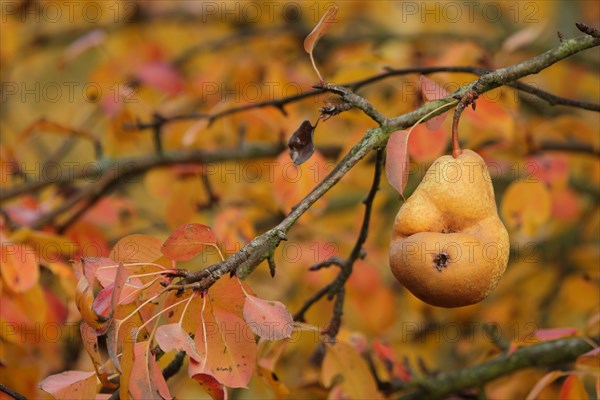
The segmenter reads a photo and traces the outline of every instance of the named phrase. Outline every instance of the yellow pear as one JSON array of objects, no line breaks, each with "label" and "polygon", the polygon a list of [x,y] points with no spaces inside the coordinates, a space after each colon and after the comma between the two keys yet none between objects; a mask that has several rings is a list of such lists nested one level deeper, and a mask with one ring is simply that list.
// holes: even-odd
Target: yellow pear
[{"label": "yellow pear", "polygon": [[444,307],[459,307],[476,303],[484,299],[497,285],[507,266],[509,254],[509,236],[498,215],[491,178],[485,162],[478,154],[470,150],[465,150],[456,158],[449,155],[440,157],[431,165],[422,181],[411,196],[400,209],[395,219],[390,247],[390,268],[400,283],[421,300],[432,305]]}]

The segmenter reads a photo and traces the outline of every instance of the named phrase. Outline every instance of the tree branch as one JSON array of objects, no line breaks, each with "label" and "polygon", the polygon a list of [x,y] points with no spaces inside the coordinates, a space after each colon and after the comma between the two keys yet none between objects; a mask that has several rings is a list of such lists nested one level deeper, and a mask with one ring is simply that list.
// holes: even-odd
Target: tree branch
[{"label": "tree branch", "polygon": [[438,399],[465,389],[478,387],[497,378],[525,368],[555,366],[559,364],[573,361],[579,356],[588,351],[592,350],[592,344],[581,338],[575,337],[540,343],[518,349],[510,354],[503,354],[491,360],[470,368],[464,369],[456,372],[442,373],[434,377],[415,379],[397,390],[416,389],[400,398],[401,400]]},{"label": "tree branch", "polygon": [[[422,107],[414,111],[395,118],[388,119],[384,126],[386,134],[385,140],[394,131],[407,128],[423,117],[437,108],[452,101],[457,97],[462,97],[467,91],[472,90],[479,94],[486,92],[501,86],[510,84],[524,77],[532,74],[536,74],[555,63],[569,56],[581,51],[600,45],[600,39],[587,35],[563,41],[560,45],[540,55],[515,65],[510,66],[482,75],[478,80],[460,88],[444,99],[439,100],[427,103]],[[429,119],[446,111],[445,110],[441,110],[432,114],[427,118]]]},{"label": "tree branch", "polygon": [[356,260],[366,257],[363,246],[368,236],[369,227],[372,210],[373,202],[379,188],[384,162],[384,153],[383,149],[378,149],[376,155],[374,174],[372,185],[367,196],[363,201],[365,208],[363,219],[359,234],[354,246],[346,260],[334,257],[309,267],[311,271],[315,271],[331,265],[339,265],[340,271],[334,280],[308,299],[301,308],[294,316],[294,319],[298,321],[304,321],[305,315],[309,308],[327,294],[328,300],[335,299],[333,314],[329,324],[324,333],[331,338],[335,338],[340,329],[345,295],[345,284],[351,275]]},{"label": "tree branch", "polygon": [[224,274],[233,274],[242,264],[245,269],[251,269],[257,265],[285,238],[285,234],[300,217],[305,212],[363,158],[373,149],[384,147],[391,133],[400,129],[405,129],[413,125],[426,115],[430,114],[429,119],[445,111],[432,112],[441,106],[453,101],[455,96],[461,96],[469,90],[473,90],[480,94],[517,80],[525,76],[536,73],[568,56],[600,44],[600,40],[589,36],[583,36],[562,42],[559,46],[541,55],[512,66],[500,69],[482,76],[479,80],[460,88],[454,93],[443,99],[427,103],[416,110],[395,118],[385,118],[381,127],[368,129],[362,138],[335,167],[293,210],[280,224],[254,239],[231,257],[202,271],[189,273],[180,283],[195,290],[206,290]]}]

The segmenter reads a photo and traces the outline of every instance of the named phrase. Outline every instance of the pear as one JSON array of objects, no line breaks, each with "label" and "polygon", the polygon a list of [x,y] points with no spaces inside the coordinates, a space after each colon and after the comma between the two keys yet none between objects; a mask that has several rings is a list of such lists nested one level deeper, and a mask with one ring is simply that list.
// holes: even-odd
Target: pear
[{"label": "pear", "polygon": [[440,157],[431,165],[422,181],[410,197],[400,209],[395,219],[390,246],[390,267],[397,280],[419,299],[431,305],[443,307],[460,307],[480,302],[496,287],[507,266],[509,255],[509,239],[507,231],[498,215],[491,178],[484,160],[476,153],[470,150],[465,150],[456,158],[449,155]]}]

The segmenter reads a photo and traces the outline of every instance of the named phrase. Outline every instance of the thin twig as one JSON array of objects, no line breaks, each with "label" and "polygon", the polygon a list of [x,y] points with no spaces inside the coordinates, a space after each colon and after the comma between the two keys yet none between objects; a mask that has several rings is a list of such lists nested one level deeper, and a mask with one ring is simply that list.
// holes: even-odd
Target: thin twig
[{"label": "thin twig", "polygon": [[334,280],[308,299],[305,302],[301,308],[294,316],[295,320],[304,321],[304,316],[310,307],[326,295],[329,300],[335,299],[332,317],[329,324],[324,333],[333,339],[339,331],[343,314],[343,309],[345,294],[345,284],[351,275],[355,262],[365,256],[363,247],[368,236],[369,226],[372,210],[373,202],[379,187],[383,169],[384,155],[384,149],[378,149],[376,155],[373,182],[367,196],[364,200],[365,210],[362,223],[357,240],[347,259],[343,260],[337,257],[333,257],[310,267],[311,272],[330,265],[340,265],[340,271]]},{"label": "thin twig", "polygon": [[18,400],[27,400],[27,397],[14,390],[9,388],[3,384],[0,384],[0,392],[2,392],[12,397],[13,399]]},{"label": "thin twig", "polygon": [[[319,184],[293,208],[292,212],[277,226],[254,239],[236,253],[224,261],[213,265],[204,270],[202,275],[192,273],[180,282],[185,285],[197,282],[197,290],[206,290],[223,275],[234,273],[239,266],[244,264],[245,268],[258,265],[265,258],[268,251],[276,247],[291,227],[307,210],[331,188],[350,170],[373,149],[385,146],[390,134],[395,130],[407,128],[426,115],[435,116],[432,111],[447,103],[455,100],[450,95],[448,98],[428,103],[414,111],[395,118],[386,118],[382,127],[369,129],[363,137]],[[555,48],[541,55],[517,64],[486,74],[476,81],[457,90],[454,95],[463,94],[470,90],[474,90],[480,94],[498,87],[515,81],[525,76],[538,72],[560,60],[578,52],[599,45],[600,39],[585,36],[565,41]]]}]

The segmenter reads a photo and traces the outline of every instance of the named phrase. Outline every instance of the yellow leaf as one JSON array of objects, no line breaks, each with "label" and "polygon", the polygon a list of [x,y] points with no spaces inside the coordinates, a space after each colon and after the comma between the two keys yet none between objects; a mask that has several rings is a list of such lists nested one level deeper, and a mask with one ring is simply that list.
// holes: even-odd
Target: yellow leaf
[{"label": "yellow leaf", "polygon": [[502,200],[501,209],[501,215],[509,230],[515,232],[521,232],[528,236],[535,236],[540,228],[547,222],[551,214],[552,208],[552,203],[550,194],[545,185],[538,181],[528,181],[526,180],[512,183],[505,192]]},{"label": "yellow leaf", "polygon": [[349,399],[382,399],[381,395],[377,390],[376,383],[365,360],[360,355],[350,344],[343,342],[338,342],[333,344],[327,344],[326,354],[323,362],[321,378],[324,385],[330,388],[337,383],[341,384],[341,389]]}]

